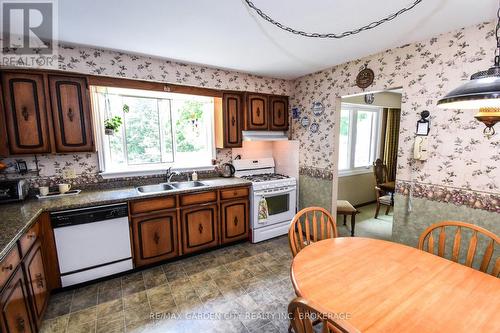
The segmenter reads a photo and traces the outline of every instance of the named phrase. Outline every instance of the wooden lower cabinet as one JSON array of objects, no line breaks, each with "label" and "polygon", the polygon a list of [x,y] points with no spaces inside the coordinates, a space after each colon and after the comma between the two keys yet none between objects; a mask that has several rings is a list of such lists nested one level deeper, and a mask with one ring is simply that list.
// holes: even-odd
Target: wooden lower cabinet
[{"label": "wooden lower cabinet", "polygon": [[177,214],[176,209],[168,212],[151,213],[140,217],[132,217],[132,222],[134,242],[134,260],[137,267],[157,262],[178,256]]},{"label": "wooden lower cabinet", "polygon": [[248,199],[243,199],[241,200],[229,201],[221,203],[221,242],[224,244],[248,238],[249,212],[249,204]]},{"label": "wooden lower cabinet", "polygon": [[212,247],[218,246],[218,214],[217,203],[212,204],[200,205],[193,207],[181,209],[182,241],[183,254],[188,254]]},{"label": "wooden lower cabinet", "polygon": [[4,333],[25,333],[36,332],[36,329],[32,321],[30,313],[29,297],[25,279],[21,267],[19,266],[8,283],[5,286],[0,296],[0,307],[1,311],[0,326],[0,331]]},{"label": "wooden lower cabinet", "polygon": [[29,253],[25,258],[23,262],[23,267],[26,275],[28,291],[32,301],[32,307],[34,314],[34,319],[39,326],[48,301],[49,295],[47,285],[47,280],[44,265],[41,242],[37,241]]}]

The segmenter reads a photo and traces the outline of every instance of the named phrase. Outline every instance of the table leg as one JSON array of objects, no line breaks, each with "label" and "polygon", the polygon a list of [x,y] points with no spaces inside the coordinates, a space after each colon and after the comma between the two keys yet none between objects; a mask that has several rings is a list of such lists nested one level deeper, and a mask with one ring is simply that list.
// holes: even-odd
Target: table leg
[{"label": "table leg", "polygon": [[355,219],[356,213],[353,213],[351,216],[351,236],[354,237],[355,227]]}]

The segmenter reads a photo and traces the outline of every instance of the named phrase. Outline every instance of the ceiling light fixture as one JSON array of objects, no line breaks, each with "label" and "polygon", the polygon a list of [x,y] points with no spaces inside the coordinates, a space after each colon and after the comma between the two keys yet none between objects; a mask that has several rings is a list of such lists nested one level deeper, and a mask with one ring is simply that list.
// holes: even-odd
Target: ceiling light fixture
[{"label": "ceiling light fixture", "polygon": [[440,99],[437,104],[441,108],[472,109],[479,109],[479,111],[475,116],[475,118],[486,125],[483,132],[488,139],[495,134],[494,125],[500,121],[500,7],[497,13],[496,39],[497,45],[495,52],[494,65],[489,69],[475,73],[471,76],[470,80],[450,92]]},{"label": "ceiling light fixture", "polygon": [[411,4],[388,16],[381,19],[377,21],[374,21],[366,25],[359,28],[347,31],[340,33],[312,33],[299,30],[292,28],[277,21],[273,19],[259,8],[254,5],[252,1],[248,0],[245,0],[246,4],[257,13],[260,17],[279,28],[293,34],[300,35],[305,37],[318,38],[327,38],[338,39],[357,34],[363,31],[369,30],[374,28],[382,24],[392,20],[404,13],[411,10],[424,0],[416,0]]}]

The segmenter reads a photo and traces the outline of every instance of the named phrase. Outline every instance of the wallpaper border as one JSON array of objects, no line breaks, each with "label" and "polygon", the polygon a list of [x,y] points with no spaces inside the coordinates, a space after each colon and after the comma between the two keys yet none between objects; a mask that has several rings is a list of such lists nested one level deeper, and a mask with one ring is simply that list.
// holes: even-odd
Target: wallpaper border
[{"label": "wallpaper border", "polygon": [[454,204],[457,206],[464,206],[475,209],[484,210],[492,212],[500,213],[500,195],[496,194],[480,192],[464,189],[431,184],[425,184],[416,182],[404,181],[396,181],[396,192],[405,196],[410,196],[417,198],[427,199],[427,200]]}]

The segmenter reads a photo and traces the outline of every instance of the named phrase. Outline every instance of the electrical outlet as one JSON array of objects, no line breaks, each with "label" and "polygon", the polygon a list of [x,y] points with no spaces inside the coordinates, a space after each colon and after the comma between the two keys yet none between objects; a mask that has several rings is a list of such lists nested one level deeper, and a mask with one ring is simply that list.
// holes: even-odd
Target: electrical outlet
[{"label": "electrical outlet", "polygon": [[72,179],[76,178],[76,173],[74,168],[66,168],[62,170],[62,175],[64,179]]}]

